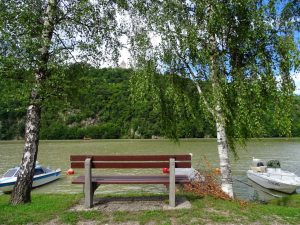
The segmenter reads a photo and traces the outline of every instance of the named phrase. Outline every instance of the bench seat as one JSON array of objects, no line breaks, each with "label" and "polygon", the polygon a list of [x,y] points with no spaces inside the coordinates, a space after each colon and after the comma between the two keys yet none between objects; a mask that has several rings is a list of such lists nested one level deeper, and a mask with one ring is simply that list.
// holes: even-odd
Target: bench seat
[{"label": "bench seat", "polygon": [[[175,168],[191,168],[191,155],[70,155],[71,167],[72,168],[84,169],[84,176],[79,176],[72,181],[73,184],[83,184],[85,197],[85,206],[90,209],[93,205],[93,198],[95,190],[101,185],[108,184],[161,184],[166,186],[169,191],[169,207],[176,207],[175,196],[176,189],[175,184],[185,184],[190,183],[188,176],[182,175],[175,175]],[[113,169],[111,168],[120,169],[157,169],[168,168],[169,174],[149,175],[92,175],[92,169]]]},{"label": "bench seat", "polygon": [[[151,176],[149,175],[145,176],[125,175],[123,176],[118,175],[114,176],[92,176],[92,183],[94,183],[98,185],[105,184],[158,184],[169,185],[169,176],[167,175],[155,175]],[[185,184],[190,183],[190,181],[188,177],[183,175],[178,175],[180,176],[175,176],[175,184]],[[73,184],[84,184],[85,182],[85,176],[79,176],[72,181]]]}]

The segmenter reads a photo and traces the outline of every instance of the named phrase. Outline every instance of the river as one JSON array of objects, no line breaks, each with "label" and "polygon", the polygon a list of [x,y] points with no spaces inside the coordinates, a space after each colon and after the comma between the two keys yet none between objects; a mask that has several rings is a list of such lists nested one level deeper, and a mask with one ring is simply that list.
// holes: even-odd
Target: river
[{"label": "river", "polygon": [[[82,185],[71,185],[72,176],[67,176],[65,172],[70,166],[69,155],[74,154],[176,154],[193,153],[192,163],[194,168],[207,169],[206,161],[210,163],[212,168],[218,167],[218,159],[216,141],[215,139],[184,139],[177,143],[166,140],[120,140],[87,140],[53,141],[40,141],[38,160],[42,165],[62,169],[62,176],[59,180],[47,185],[35,189],[34,192],[41,193],[79,193],[83,191]],[[273,195],[283,196],[284,194],[265,189],[248,180],[246,176],[246,172],[250,165],[253,157],[265,160],[274,159],[280,160],[282,168],[286,170],[293,171],[300,177],[300,138],[293,138],[291,139],[257,139],[249,141],[245,149],[238,149],[239,160],[235,160],[231,157],[233,176],[234,174],[234,191],[236,196],[243,199],[250,199],[266,201],[274,197]],[[23,151],[23,141],[0,141],[0,174],[2,174],[8,169],[19,164]],[[104,185],[97,189],[97,193],[133,193],[137,192],[142,193],[166,193],[164,186],[156,185]],[[155,170],[133,169],[135,170],[94,170],[94,174],[117,174],[124,173],[128,174],[161,173],[161,171]],[[75,170],[75,176],[83,173],[83,170]],[[300,189],[296,191],[300,194]]]}]

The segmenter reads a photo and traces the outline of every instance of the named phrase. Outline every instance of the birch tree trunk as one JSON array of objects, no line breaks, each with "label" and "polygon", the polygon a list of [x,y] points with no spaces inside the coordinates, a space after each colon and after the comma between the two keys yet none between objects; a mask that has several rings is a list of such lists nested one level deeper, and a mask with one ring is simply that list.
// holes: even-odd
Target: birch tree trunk
[{"label": "birch tree trunk", "polygon": [[231,166],[229,158],[229,147],[227,142],[226,131],[224,123],[223,124],[224,119],[221,113],[218,109],[216,112],[217,116],[216,122],[217,136],[217,143],[219,159],[220,163],[221,177],[221,189],[232,198],[234,197],[233,192],[233,184]]},{"label": "birch tree trunk", "polygon": [[27,115],[25,131],[25,143],[24,152],[16,184],[11,197],[11,202],[13,205],[30,202],[31,198],[30,196],[32,185],[32,180],[34,173],[35,164],[37,156],[39,138],[38,140],[39,128],[40,124],[41,110],[39,106],[35,105],[30,105],[27,111]]},{"label": "birch tree trunk", "polygon": [[222,108],[221,101],[223,97],[221,83],[223,82],[227,82],[224,77],[222,73],[219,68],[218,59],[217,43],[216,38],[212,35],[209,41],[211,52],[210,61],[211,59],[211,64],[210,68],[211,72],[212,87],[214,98],[214,102],[215,108],[214,106],[213,116],[216,122],[217,138],[217,145],[220,164],[221,176],[221,189],[232,198],[234,197],[233,192],[233,182],[230,162],[229,157],[229,146],[227,141],[225,125],[225,119],[224,114]]},{"label": "birch tree trunk", "polygon": [[11,204],[15,205],[25,203],[31,202],[31,192],[35,166],[38,152],[39,139],[39,135],[41,115],[41,106],[42,98],[40,94],[47,71],[47,66],[49,59],[49,51],[50,45],[54,30],[54,27],[57,9],[57,0],[49,0],[48,3],[43,20],[43,26],[41,36],[41,45],[39,51],[39,56],[37,59],[37,68],[35,74],[35,82],[34,87],[31,93],[30,104],[27,110],[27,115],[25,129],[25,141],[23,157],[21,163],[19,172],[15,186],[11,196]]}]

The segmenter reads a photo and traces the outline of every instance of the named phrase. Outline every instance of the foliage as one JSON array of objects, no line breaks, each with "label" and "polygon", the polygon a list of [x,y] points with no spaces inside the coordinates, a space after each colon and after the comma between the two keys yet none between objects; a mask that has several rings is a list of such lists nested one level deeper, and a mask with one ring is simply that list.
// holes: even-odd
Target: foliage
[{"label": "foliage", "polygon": [[298,137],[299,135],[300,137],[300,96],[295,96],[293,104],[292,119],[292,136]]},{"label": "foliage", "polygon": [[[111,1],[102,0],[94,4],[88,1],[54,1],[54,31],[49,44],[51,45],[50,60],[48,63],[48,70],[69,60],[80,60],[84,61],[88,60],[96,64],[100,64],[107,60],[107,56],[111,55],[114,60],[118,55],[117,47],[119,43],[117,39],[122,29],[116,20],[116,14],[118,7],[116,3]],[[17,2],[5,1],[1,1],[0,7],[1,27],[0,41],[1,45],[0,63],[1,75],[19,68],[26,68],[33,72],[39,66],[39,62],[36,57],[39,53],[39,49],[43,43],[42,34],[48,2],[46,1],[34,1],[26,0]],[[123,10],[119,10],[120,17]],[[76,56],[72,53],[76,50]]]},{"label": "foliage", "polygon": [[52,139],[58,137],[57,132],[60,131],[59,139],[77,139],[86,136],[92,138],[119,138],[126,125],[126,121],[131,109],[128,106],[129,97],[128,86],[128,77],[131,70],[113,69],[96,69],[88,65],[82,64],[74,64],[66,71],[64,80],[60,81],[58,86],[65,98],[57,98],[56,94],[52,95],[45,103],[44,120],[42,123],[42,129],[41,138]]},{"label": "foliage", "polygon": [[15,205],[23,203],[27,203],[31,201],[30,196],[34,169],[38,152],[38,148],[40,136],[41,114],[43,110],[43,103],[57,86],[56,77],[51,77],[52,72],[56,69],[56,74],[60,74],[57,69],[59,65],[64,65],[73,60],[89,61],[99,65],[110,55],[110,60],[116,61],[118,57],[120,43],[119,38],[123,31],[122,22],[124,20],[117,21],[117,16],[121,16],[122,12],[115,1],[104,0],[98,1],[74,1],[54,0],[40,1],[24,0],[15,2],[7,1],[1,1],[0,6],[1,29],[0,36],[1,49],[0,50],[0,78],[15,71],[25,70],[30,72],[32,80],[30,83],[30,88],[31,92],[26,115],[25,136],[24,152],[20,166],[20,173],[18,174],[15,187],[12,193],[11,203]]},{"label": "foliage", "polygon": [[[294,29],[287,25],[286,21],[278,7],[281,1],[260,1],[238,0],[229,2],[216,0],[208,1],[189,0],[183,1],[162,0],[148,2],[132,1],[132,17],[136,17],[139,22],[134,24],[135,35],[132,39],[136,46],[135,53],[136,66],[142,71],[136,76],[140,81],[142,87],[151,87],[154,98],[160,99],[164,125],[167,135],[172,138],[177,138],[176,127],[176,120],[181,117],[176,112],[177,107],[189,107],[196,118],[195,109],[203,107],[216,125],[216,132],[221,172],[221,189],[233,198],[233,182],[229,157],[229,149],[237,159],[236,143],[245,145],[247,139],[264,134],[266,129],[262,118],[271,114],[275,126],[281,135],[290,135],[291,127],[291,121],[290,117],[294,87],[290,72],[296,70],[299,54],[293,35]],[[160,88],[160,76],[168,74],[181,77],[180,79],[163,80],[169,83]],[[195,87],[191,95],[185,95],[186,84],[182,84],[181,79],[189,80]],[[154,36],[161,38],[155,47],[151,39]],[[144,90],[137,90],[137,95],[141,94]],[[279,83],[275,78],[280,77]],[[187,97],[188,101],[182,97]]]},{"label": "foliage", "polygon": [[29,75],[27,71],[23,70],[19,70],[14,73],[7,74],[3,79],[0,79],[0,103],[1,107],[0,110],[0,139],[11,139],[20,138],[24,136],[24,117],[26,113],[26,106],[27,100],[29,96],[29,86],[28,79]]},{"label": "foliage", "polygon": [[[167,136],[164,127],[163,118],[160,112],[161,108],[156,105],[167,104],[173,108],[177,118],[175,122],[174,131],[179,138],[207,137],[215,137],[215,128],[212,119],[197,103],[200,98],[191,98],[195,87],[188,80],[182,79],[180,84],[185,85],[184,95],[173,98],[163,93],[165,102],[156,100],[149,89],[138,98],[132,96],[132,87],[140,85],[135,78],[135,72],[127,69],[115,68],[98,69],[86,64],[73,64],[68,67],[60,67],[58,76],[55,69],[48,85],[55,83],[55,88],[47,93],[47,98],[43,103],[43,109],[41,135],[41,139],[80,139],[84,137],[97,138],[147,138]],[[0,81],[0,99],[1,103],[0,114],[0,139],[5,140],[23,138],[27,100],[29,96],[29,86],[25,79],[18,79],[18,74],[10,74],[9,78]],[[292,112],[292,136],[300,136],[300,96],[294,96]],[[255,137],[276,137],[280,136],[269,114],[261,119],[266,128],[266,132],[262,135]],[[180,77],[167,75],[160,78],[166,80],[175,79],[179,81]],[[175,108],[175,100],[180,98],[185,100]],[[194,99],[194,108],[189,108],[189,98]],[[161,90],[165,89],[168,82],[161,82]],[[173,96],[178,95],[179,87]]]},{"label": "foliage", "polygon": [[[42,139],[81,138],[86,135],[96,138],[110,138],[129,137],[134,138],[158,136],[194,137],[216,136],[214,120],[200,97],[192,81],[186,72],[183,59],[194,61],[194,70],[203,70],[205,75],[210,69],[199,65],[209,63],[207,50],[195,48],[197,44],[203,47],[203,37],[197,37],[197,30],[206,24],[202,22],[208,19],[210,32],[215,34],[218,30],[227,29],[229,34],[225,39],[224,49],[219,53],[220,59],[225,67],[228,83],[222,87],[223,104],[229,106],[225,109],[228,135],[238,139],[242,137],[273,137],[290,135],[286,132],[292,125],[292,136],[300,136],[299,96],[295,99],[293,112],[289,111],[291,98],[290,81],[288,76],[280,81],[271,76],[286,73],[283,68],[294,67],[290,62],[296,57],[292,36],[294,27],[300,27],[296,19],[299,15],[298,5],[292,0],[282,8],[282,15],[271,2],[261,5],[251,1],[243,1],[239,4],[233,2],[230,7],[215,1],[217,13],[210,20],[202,13],[206,6],[205,2],[176,3],[171,1],[166,1],[160,6],[160,1],[153,1],[153,4],[144,6],[142,2],[128,1],[101,1],[101,4],[94,5],[84,1],[65,2],[59,0],[59,11],[50,54],[47,77],[41,94],[44,99],[43,106]],[[32,74],[36,68],[35,56],[41,43],[38,37],[42,29],[41,15],[46,5],[32,1],[24,1],[24,5],[2,0],[0,4],[1,31],[0,36],[0,139],[18,139],[24,136],[24,119],[33,79]],[[131,8],[129,3],[133,3],[140,10],[149,16],[149,22],[158,21],[152,39],[159,33],[166,46],[155,46],[150,37],[145,36],[143,29],[137,29],[135,40],[140,48],[139,52],[149,59],[153,56],[160,57],[159,71],[152,69],[156,62],[147,61],[149,70],[135,72],[134,76],[130,78],[129,71],[114,69],[101,69],[82,63],[77,63],[67,66],[63,64],[80,60],[99,64],[109,52],[113,52],[112,56],[116,59],[118,55],[117,49],[120,44],[116,38],[120,32],[125,32],[124,24],[118,24],[114,17],[116,11],[115,4],[122,8],[120,15]],[[211,101],[211,81],[205,82],[205,77],[196,78],[207,94],[207,98]],[[280,21],[279,30],[260,22],[261,18]],[[242,80],[232,65],[240,62],[245,76]],[[181,56],[190,58],[176,59],[177,55],[170,47],[178,45]],[[101,11],[101,7],[105,8],[107,13],[96,19],[95,15]],[[250,73],[257,70],[259,79],[251,79]],[[277,94],[274,88],[279,86],[286,94]],[[248,30],[250,22],[257,24],[256,29]],[[145,27],[146,22],[141,17],[138,25]],[[165,21],[176,22],[168,28]],[[139,97],[132,98],[131,93],[139,93]],[[293,115],[293,122],[289,122],[289,114]],[[106,45],[105,51],[96,47]],[[272,58],[273,50],[275,61],[267,60]],[[162,71],[167,73],[163,76],[158,76]],[[75,50],[78,54],[74,55],[70,53]],[[98,20],[105,21],[99,25]],[[262,49],[265,53],[258,54]],[[234,19],[238,18],[241,24]],[[267,64],[261,63],[264,59]],[[169,37],[173,38],[168,42]]]},{"label": "foliage", "polygon": [[[235,143],[244,143],[247,138],[272,135],[285,136],[291,134],[291,113],[294,85],[290,73],[298,69],[299,53],[294,38],[294,26],[290,26],[286,13],[292,11],[296,17],[293,6],[279,7],[281,1],[233,1],[229,2],[217,1],[154,1],[150,4],[134,2],[133,9],[139,17],[139,23],[135,24],[135,29],[139,31],[134,38],[135,44],[139,46],[135,52],[135,56],[139,60],[136,66],[143,68],[137,76],[140,89],[135,88],[139,96],[143,90],[152,90],[151,94],[159,99],[162,95],[155,74],[171,74],[188,80],[196,86],[191,90],[194,94],[184,96],[189,97],[185,105],[195,110],[195,103],[215,121],[225,125],[227,138],[232,151],[235,149]],[[169,85],[162,90],[177,104],[182,101],[178,95],[183,94],[178,89],[184,90],[184,85],[177,85],[176,80],[169,79]],[[170,134],[177,134],[171,131],[176,120],[175,108],[174,104],[168,111],[168,107],[161,107],[167,116],[163,116]],[[159,43],[154,44],[151,37],[159,37]],[[273,24],[278,20],[278,24]]]}]

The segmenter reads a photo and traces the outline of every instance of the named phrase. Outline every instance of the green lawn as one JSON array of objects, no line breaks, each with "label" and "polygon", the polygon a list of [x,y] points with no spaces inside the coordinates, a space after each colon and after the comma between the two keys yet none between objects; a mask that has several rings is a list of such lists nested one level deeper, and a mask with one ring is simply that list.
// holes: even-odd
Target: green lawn
[{"label": "green lawn", "polygon": [[[155,224],[253,224],[300,224],[300,195],[294,195],[284,198],[275,200],[267,204],[250,203],[245,205],[237,202],[226,201],[209,197],[200,198],[193,195],[184,195],[192,202],[192,209],[188,209],[165,211],[159,210],[132,212],[125,212],[103,213],[95,210],[78,212],[68,211],[70,207],[78,202],[82,197],[82,195],[60,194],[55,195],[43,194],[32,194],[32,203],[15,207],[8,204],[9,196],[5,195],[0,195],[0,224],[43,224],[48,221],[55,219],[56,223],[63,224],[76,224],[80,221],[82,222],[95,221],[99,224],[121,223],[124,222],[144,224],[150,223]],[[128,197],[128,195],[122,195],[120,196]]]},{"label": "green lawn", "polygon": [[18,225],[32,223],[37,224],[41,224],[54,218],[65,213],[70,207],[78,202],[81,197],[80,195],[46,194],[32,194],[32,203],[23,205],[13,206],[8,204],[10,196],[8,195],[0,195],[0,224],[14,224]]}]

